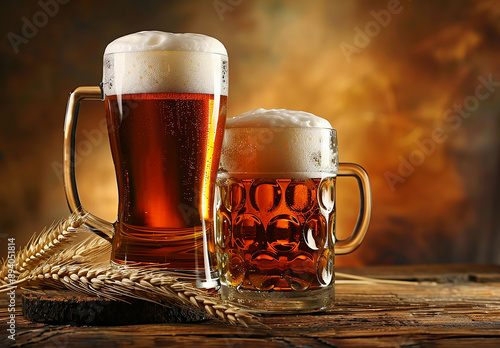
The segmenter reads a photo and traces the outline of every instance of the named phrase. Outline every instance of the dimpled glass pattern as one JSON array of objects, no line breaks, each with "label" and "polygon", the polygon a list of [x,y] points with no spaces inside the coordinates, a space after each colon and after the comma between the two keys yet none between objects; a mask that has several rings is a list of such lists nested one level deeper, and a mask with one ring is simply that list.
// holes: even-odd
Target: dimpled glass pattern
[{"label": "dimpled glass pattern", "polygon": [[334,281],[335,209],[335,176],[320,178],[294,179],[290,178],[242,178],[219,176],[217,184],[217,222],[216,247],[221,283],[238,290],[279,291],[291,292],[317,289],[331,285]]}]

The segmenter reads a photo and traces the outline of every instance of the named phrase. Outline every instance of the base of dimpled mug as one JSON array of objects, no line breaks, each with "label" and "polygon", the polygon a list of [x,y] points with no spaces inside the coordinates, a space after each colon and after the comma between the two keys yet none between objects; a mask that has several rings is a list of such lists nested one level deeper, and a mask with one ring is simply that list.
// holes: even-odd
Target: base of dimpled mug
[{"label": "base of dimpled mug", "polygon": [[222,299],[237,303],[250,308],[264,311],[271,314],[282,314],[305,313],[321,311],[333,307],[334,301],[334,284],[324,287],[318,289],[302,291],[259,291],[238,289],[222,284],[220,288],[220,292]]},{"label": "base of dimpled mug", "polygon": [[191,270],[183,270],[169,269],[167,264],[142,263],[138,262],[129,262],[125,264],[111,260],[110,265],[112,269],[121,270],[130,269],[139,270],[141,269],[150,270],[154,269],[155,271],[163,269],[165,270],[165,276],[171,276],[173,272],[180,280],[191,283],[197,288],[202,289],[215,289],[219,287],[219,278],[217,270],[211,270],[207,278],[205,271],[197,270],[199,271]]}]

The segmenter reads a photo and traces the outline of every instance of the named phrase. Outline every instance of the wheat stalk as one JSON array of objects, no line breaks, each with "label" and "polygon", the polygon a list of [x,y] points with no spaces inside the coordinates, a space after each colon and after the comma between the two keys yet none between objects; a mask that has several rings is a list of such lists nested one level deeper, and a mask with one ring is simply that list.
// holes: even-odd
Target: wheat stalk
[{"label": "wheat stalk", "polygon": [[118,269],[112,267],[107,263],[99,264],[75,264],[62,266],[54,265],[46,265],[37,269],[31,276],[31,282],[35,281],[41,284],[47,283],[58,286],[63,286],[71,290],[108,298],[116,300],[137,299],[160,303],[164,301],[183,307],[194,308],[204,311],[211,317],[222,320],[233,325],[240,324],[247,327],[259,323],[258,319],[249,311],[224,302],[216,296],[196,288],[188,282],[184,282],[162,270],[156,269],[136,269],[132,268]]},{"label": "wheat stalk", "polygon": [[95,260],[104,254],[109,253],[110,243],[97,236],[93,236],[83,241],[75,244],[69,248],[53,255],[44,263],[21,275],[16,283],[0,286],[0,292],[9,290],[12,286],[27,285],[32,288],[40,287],[63,288],[96,296],[119,300],[139,299],[158,303],[165,302],[192,309],[201,310],[211,317],[222,320],[233,325],[254,326],[264,326],[252,312],[230,303],[224,302],[215,294],[195,288],[192,284],[184,280],[184,276],[158,268],[131,267],[121,268],[110,266],[109,261],[97,264]]},{"label": "wheat stalk", "polygon": [[375,278],[363,276],[349,274],[345,273],[337,272],[335,274],[337,278],[345,278],[343,279],[334,281],[338,284],[346,284],[350,283],[361,284],[365,283],[372,284],[383,284],[406,285],[419,285],[419,281],[407,281],[401,280],[385,279]]},{"label": "wheat stalk", "polygon": [[81,266],[68,267],[62,272],[60,268],[56,273],[51,267],[44,270],[45,272],[37,275],[39,279],[50,279],[56,282],[60,282],[69,289],[94,295],[116,299],[128,299],[133,298],[155,302],[160,302],[164,301],[185,307],[195,308],[204,311],[211,317],[222,320],[233,325],[240,324],[247,327],[259,323],[256,317],[249,311],[223,301],[214,294],[195,288],[191,283],[183,281],[173,274],[156,268],[152,269],[125,268],[117,269],[104,264],[88,264]]},{"label": "wheat stalk", "polygon": [[[51,225],[48,229],[44,229],[40,234],[34,234],[26,246],[21,250],[16,253],[14,271],[17,277],[27,272],[40,264],[59,251],[71,244],[79,233],[78,232],[89,230],[81,227],[87,218],[77,213],[73,213],[69,217]],[[8,283],[8,278],[9,264],[5,261],[0,269],[0,284],[4,284]]]}]

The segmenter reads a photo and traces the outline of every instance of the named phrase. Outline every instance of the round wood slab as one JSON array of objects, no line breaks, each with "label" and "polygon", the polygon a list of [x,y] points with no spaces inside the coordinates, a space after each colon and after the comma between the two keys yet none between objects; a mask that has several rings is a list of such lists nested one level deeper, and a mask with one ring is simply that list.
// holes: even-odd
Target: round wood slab
[{"label": "round wood slab", "polygon": [[22,308],[24,317],[31,321],[38,322],[78,326],[87,325],[116,325],[162,323],[182,323],[200,321],[205,319],[204,314],[193,309],[188,310],[168,304],[162,305],[140,300],[133,300],[129,303],[91,296],[66,290],[45,290],[41,291],[25,291],[22,297]]}]

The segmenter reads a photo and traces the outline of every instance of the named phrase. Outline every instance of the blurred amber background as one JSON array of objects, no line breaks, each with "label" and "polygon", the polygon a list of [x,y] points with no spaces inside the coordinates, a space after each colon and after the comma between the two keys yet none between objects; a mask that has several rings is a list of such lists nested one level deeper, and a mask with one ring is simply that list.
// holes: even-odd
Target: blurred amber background
[{"label": "blurred amber background", "polygon": [[[68,215],[61,177],[63,119],[68,93],[79,85],[98,85],[102,72],[102,57],[106,44],[119,36],[142,30],[205,33],[225,43],[230,59],[229,117],[258,107],[306,110],[328,119],[338,131],[341,162],[357,162],[366,168],[372,181],[373,207],[372,223],[364,244],[353,254],[336,258],[337,265],[355,265],[464,262],[481,263],[500,263],[500,99],[500,1],[399,1],[267,0],[149,1],[67,1],[44,0],[2,3],[0,31],[4,36],[1,45],[0,80],[2,86],[0,124],[0,255],[7,255],[7,237],[15,237],[17,246],[24,245],[32,233]],[[107,137],[103,128],[104,110],[102,102],[88,102],[82,108],[77,141],[79,160],[77,168],[79,188],[84,205],[94,213],[111,221],[116,217],[116,186]],[[340,179],[338,187],[338,236],[346,236],[355,222],[359,202],[356,185],[348,179]]]}]

